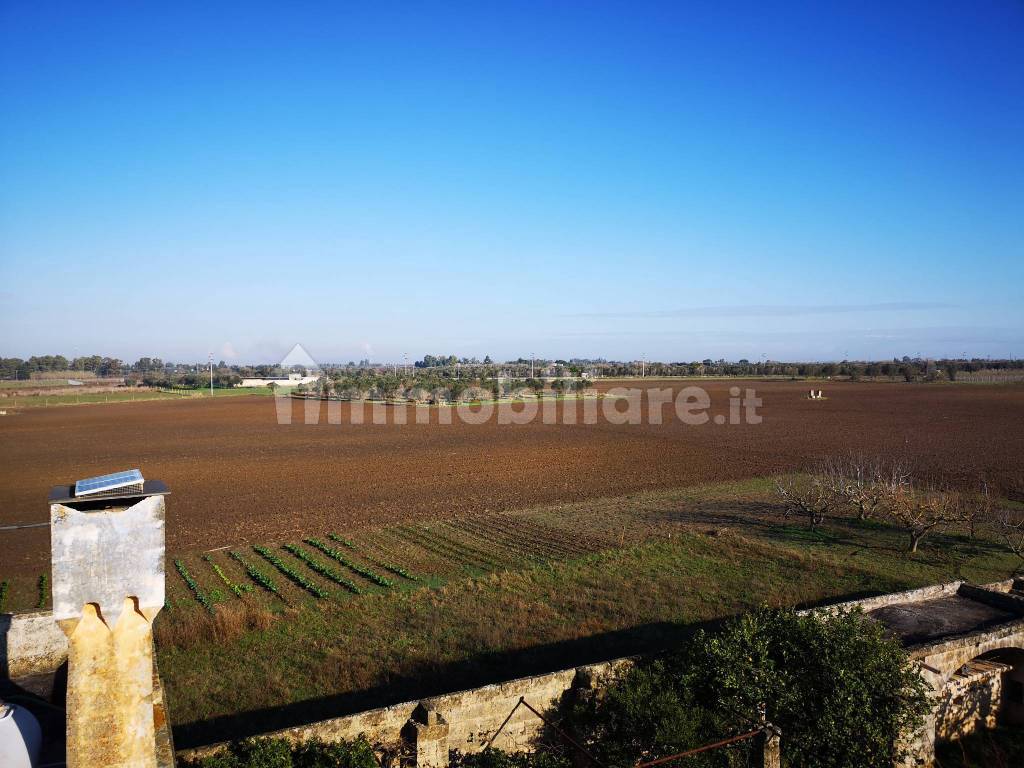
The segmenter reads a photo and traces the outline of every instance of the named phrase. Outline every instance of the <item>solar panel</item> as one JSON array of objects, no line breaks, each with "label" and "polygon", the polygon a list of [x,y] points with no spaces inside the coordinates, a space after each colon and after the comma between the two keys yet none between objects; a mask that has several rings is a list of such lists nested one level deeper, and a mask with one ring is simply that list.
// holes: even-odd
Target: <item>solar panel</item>
[{"label": "solar panel", "polygon": [[98,494],[108,494],[116,491],[120,493],[131,492],[142,492],[144,480],[139,468],[75,481],[75,497]]}]

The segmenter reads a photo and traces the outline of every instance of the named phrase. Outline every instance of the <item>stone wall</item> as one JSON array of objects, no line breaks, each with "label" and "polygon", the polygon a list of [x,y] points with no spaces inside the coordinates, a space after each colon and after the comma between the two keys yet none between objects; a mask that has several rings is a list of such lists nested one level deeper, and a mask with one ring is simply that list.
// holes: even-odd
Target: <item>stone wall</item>
[{"label": "stone wall", "polygon": [[935,738],[940,741],[953,740],[967,736],[981,729],[990,729],[995,727],[1002,694],[1004,674],[1012,668],[1008,665],[987,661],[978,660],[967,663],[950,678],[937,704]]},{"label": "stone wall", "polygon": [[11,678],[35,674],[53,673],[68,657],[68,640],[54,619],[51,611],[39,611],[30,613],[12,614],[0,614],[0,676]]},{"label": "stone wall", "polygon": [[[612,661],[560,670],[546,674],[512,680],[479,688],[445,694],[422,701],[413,701],[264,734],[299,742],[314,738],[330,741],[354,738],[363,733],[371,742],[387,744],[410,739],[403,731],[420,709],[436,712],[446,725],[447,748],[469,753],[481,750],[522,698],[542,712],[561,700],[566,693],[575,688],[588,688],[600,684],[601,680],[633,663],[631,659],[618,659]],[[508,751],[520,751],[529,748],[544,724],[525,707],[519,707],[494,742],[494,747]],[[215,752],[222,744],[180,751],[179,757],[197,757]],[[436,748],[422,745],[425,752]]]},{"label": "stone wall", "polygon": [[798,613],[836,613],[841,610],[849,610],[856,607],[867,613],[880,608],[896,604],[921,601],[954,595],[965,582],[959,581],[930,586],[863,599],[843,602],[821,607],[806,609]]}]

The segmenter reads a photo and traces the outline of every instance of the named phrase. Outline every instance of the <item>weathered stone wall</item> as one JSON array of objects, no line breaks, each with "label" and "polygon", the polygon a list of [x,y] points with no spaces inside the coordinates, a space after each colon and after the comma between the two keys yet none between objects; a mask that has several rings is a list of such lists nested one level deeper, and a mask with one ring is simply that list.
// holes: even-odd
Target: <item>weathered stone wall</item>
[{"label": "weathered stone wall", "polygon": [[0,676],[9,678],[35,674],[53,673],[68,657],[68,639],[54,620],[51,610],[30,613],[12,614],[0,614]]},{"label": "weathered stone wall", "polygon": [[990,729],[995,727],[1002,694],[1004,673],[1011,668],[1007,665],[984,661],[969,662],[949,680],[939,700],[936,712],[936,739],[941,741],[958,739],[969,735],[981,729]]},{"label": "weathered stone wall", "polygon": [[[421,702],[441,716],[447,725],[447,748],[471,753],[481,750],[522,698],[542,713],[575,687],[590,687],[600,685],[602,679],[633,663],[631,659],[618,659],[612,661],[561,670],[547,674],[517,679],[473,689],[441,695]],[[421,701],[411,701],[387,707],[264,734],[299,742],[314,738],[332,741],[355,738],[361,733],[375,743],[394,743],[402,738],[404,729],[420,705]],[[543,723],[525,707],[519,707],[494,743],[494,747],[509,751],[520,751],[529,748],[543,727]],[[198,757],[216,751],[222,744],[181,751],[181,757]]]},{"label": "weathered stone wall", "polygon": [[909,602],[914,602],[954,595],[964,582],[956,581],[937,585],[933,585],[897,593],[892,593],[864,599],[844,602],[822,607],[806,609],[799,613],[835,613],[841,610],[847,610],[858,607],[866,613],[886,606]]}]

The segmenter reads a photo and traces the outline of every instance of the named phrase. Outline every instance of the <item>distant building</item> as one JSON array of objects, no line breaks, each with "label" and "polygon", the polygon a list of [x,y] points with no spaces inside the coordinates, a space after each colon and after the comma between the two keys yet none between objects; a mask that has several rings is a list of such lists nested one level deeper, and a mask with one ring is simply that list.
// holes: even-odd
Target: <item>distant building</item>
[{"label": "distant building", "polygon": [[285,377],[243,378],[238,387],[266,387],[272,384],[279,386],[286,386],[291,387],[316,382],[319,377],[315,376],[304,375],[297,373],[292,373]]}]

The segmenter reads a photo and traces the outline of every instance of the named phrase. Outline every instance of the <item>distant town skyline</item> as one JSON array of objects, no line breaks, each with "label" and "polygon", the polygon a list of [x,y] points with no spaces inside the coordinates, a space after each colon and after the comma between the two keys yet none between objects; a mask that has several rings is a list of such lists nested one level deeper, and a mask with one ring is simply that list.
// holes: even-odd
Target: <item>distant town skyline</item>
[{"label": "distant town skyline", "polygon": [[989,0],[978,3],[940,3],[698,6],[671,2],[564,4],[238,4],[108,5],[5,3],[0,13],[0,356],[108,354],[119,357],[272,362],[299,341],[321,360],[391,359],[449,350],[465,356],[693,360],[706,358],[812,360],[1024,355],[1024,45],[1024,5]]}]

